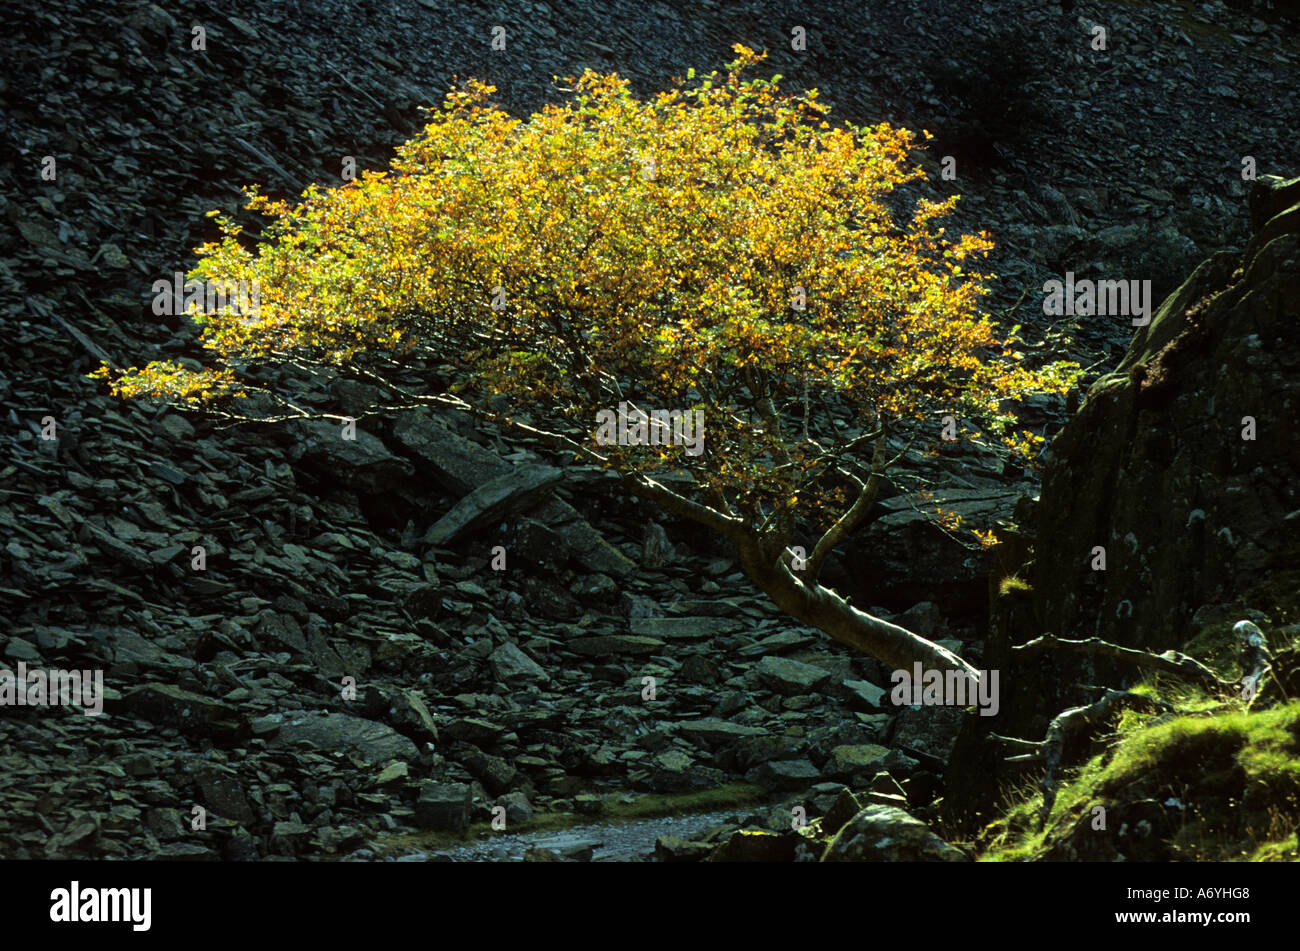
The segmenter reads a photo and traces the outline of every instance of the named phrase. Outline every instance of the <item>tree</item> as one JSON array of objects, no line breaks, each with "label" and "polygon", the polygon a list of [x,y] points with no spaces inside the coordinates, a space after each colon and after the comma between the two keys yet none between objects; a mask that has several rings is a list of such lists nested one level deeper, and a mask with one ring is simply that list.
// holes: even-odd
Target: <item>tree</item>
[{"label": "tree", "polygon": [[[229,422],[320,417],[277,388],[257,385],[258,366],[298,367],[366,382],[377,388],[372,414],[423,405],[451,407],[617,473],[628,491],[730,539],[749,578],[788,614],[888,664],[979,674],[963,659],[912,632],[861,611],[818,580],[829,553],[866,518],[887,469],[901,459],[900,445],[936,435],[943,416],[986,424],[1006,453],[1029,458],[1039,437],[1014,433],[1002,403],[1030,391],[1067,391],[1075,364],[1026,368],[1013,331],[1003,340],[976,307],[986,275],[964,273],[961,262],[992,247],[986,233],[947,243],[934,225],[957,201],[918,201],[906,228],[897,226],[884,200],[895,187],[925,174],[905,166],[913,135],[890,127],[831,126],[814,90],[797,97],[779,95],[779,77],[742,81],[740,73],[763,58],[740,45],[728,71],[638,102],[618,75],[569,77],[574,100],[519,121],[488,103],[494,88],[472,80],[451,92],[420,135],[400,148],[392,168],[330,190],[312,186],[292,205],[249,188],[249,208],[270,219],[257,241],[216,211],[222,240],[204,245],[191,277],[209,286],[259,286],[255,307],[198,299],[190,305],[213,365],[200,371],[161,361],[120,373],[98,369],[117,394],[193,406]],[[611,443],[610,413],[621,409],[647,445]],[[703,414],[705,451],[691,450],[683,425]],[[815,541],[802,556],[792,545],[807,531]],[[663,407],[677,416],[642,416]]]}]

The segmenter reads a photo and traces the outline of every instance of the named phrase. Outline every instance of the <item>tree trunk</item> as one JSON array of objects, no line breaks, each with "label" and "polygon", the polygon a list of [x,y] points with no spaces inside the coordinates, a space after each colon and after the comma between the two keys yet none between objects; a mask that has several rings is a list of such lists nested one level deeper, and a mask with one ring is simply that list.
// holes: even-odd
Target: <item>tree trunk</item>
[{"label": "tree trunk", "polygon": [[894,669],[907,670],[910,676],[914,663],[920,662],[924,670],[961,671],[979,682],[981,674],[967,662],[950,651],[906,629],[859,610],[837,593],[818,584],[806,585],[780,560],[773,561],[763,555],[764,547],[758,537],[752,536],[740,542],[741,563],[750,579],[787,614],[823,632],[833,639],[868,654]]}]

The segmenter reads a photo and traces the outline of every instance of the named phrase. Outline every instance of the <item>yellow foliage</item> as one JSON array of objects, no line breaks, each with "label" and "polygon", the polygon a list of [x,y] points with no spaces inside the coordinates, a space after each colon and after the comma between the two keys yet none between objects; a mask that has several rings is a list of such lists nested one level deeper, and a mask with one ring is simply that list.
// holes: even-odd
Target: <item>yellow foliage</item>
[{"label": "yellow foliage", "polygon": [[335,188],[310,188],[292,204],[249,189],[247,209],[270,220],[257,242],[220,214],[221,240],[201,246],[193,280],[259,283],[257,319],[227,311],[197,314],[214,369],[197,372],[157,361],[109,380],[119,396],[192,403],[227,400],[253,390],[241,368],[289,360],[390,379],[399,366],[433,392],[453,388],[472,405],[493,398],[592,447],[594,413],[632,397],[638,406],[705,411],[707,452],[690,457],[677,447],[599,447],[614,469],[687,469],[701,491],[744,489],[755,503],[816,507],[843,495],[835,486],[808,488],[836,465],[821,445],[801,438],[804,406],[829,407],[850,429],[931,432],[946,411],[990,421],[1009,452],[1031,457],[1037,437],[1007,432],[998,404],[1028,391],[1068,389],[1075,376],[1072,363],[1030,370],[977,307],[986,276],[966,269],[993,246],[984,232],[948,242],[934,225],[958,200],[919,201],[906,225],[896,225],[883,201],[894,188],[925,174],[907,162],[915,136],[889,124],[831,126],[814,90],[798,97],[779,94],[778,78],[742,80],[741,73],[765,58],[739,45],[727,72],[638,101],[618,75],[568,77],[573,99],[519,121],[491,104],[492,87],[472,80],[453,90],[388,169]]}]

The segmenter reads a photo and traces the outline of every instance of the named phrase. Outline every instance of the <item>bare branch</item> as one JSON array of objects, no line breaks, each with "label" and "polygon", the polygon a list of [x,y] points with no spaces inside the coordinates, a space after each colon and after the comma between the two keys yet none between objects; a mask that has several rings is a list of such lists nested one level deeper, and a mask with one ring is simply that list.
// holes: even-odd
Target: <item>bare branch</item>
[{"label": "bare branch", "polygon": [[1126,660],[1141,666],[1175,673],[1212,687],[1232,687],[1233,683],[1219,678],[1212,670],[1190,656],[1171,650],[1159,655],[1110,643],[1095,637],[1079,640],[1066,640],[1047,633],[1024,644],[1012,647],[1013,651],[1028,654],[1034,654],[1046,649],[1059,649],[1082,653],[1095,653]]},{"label": "bare branch", "polygon": [[877,440],[873,458],[872,473],[856,500],[846,513],[828,529],[817,543],[807,565],[806,574],[806,583],[815,583],[828,555],[866,516],[874,503],[884,471],[884,462],[887,433],[882,432]]}]

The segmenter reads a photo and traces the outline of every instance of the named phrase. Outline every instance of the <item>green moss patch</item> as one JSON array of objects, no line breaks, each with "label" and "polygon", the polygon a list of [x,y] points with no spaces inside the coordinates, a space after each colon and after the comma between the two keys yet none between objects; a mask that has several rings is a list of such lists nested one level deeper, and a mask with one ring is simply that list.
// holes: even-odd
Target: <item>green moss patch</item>
[{"label": "green moss patch", "polygon": [[[1043,831],[1037,830],[1042,795],[1029,784],[1012,794],[1013,803],[1003,816],[986,828],[975,848],[984,861],[1065,860],[1194,861],[1297,861],[1296,817],[1300,815],[1300,701],[1271,709],[1252,713],[1235,710],[1209,715],[1166,716],[1122,734],[1118,742],[1090,760],[1064,782]],[[1100,830],[1095,807],[1104,807],[1106,827]]]}]

